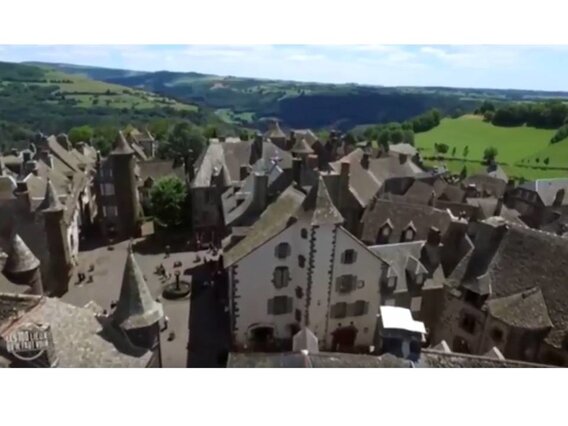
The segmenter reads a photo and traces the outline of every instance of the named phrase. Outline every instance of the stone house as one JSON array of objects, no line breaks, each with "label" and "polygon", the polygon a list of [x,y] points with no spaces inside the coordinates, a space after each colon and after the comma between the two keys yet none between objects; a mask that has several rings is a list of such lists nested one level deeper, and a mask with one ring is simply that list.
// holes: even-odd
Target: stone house
[{"label": "stone house", "polygon": [[548,233],[509,223],[500,218],[491,218],[480,224],[475,241],[475,247],[466,255],[446,281],[443,302],[440,306],[440,313],[433,331],[433,342],[448,341],[454,351],[475,354],[484,353],[495,345],[506,358],[558,365],[568,365],[568,343],[566,315],[568,304],[568,289],[565,282],[568,253],[568,240]]},{"label": "stone house", "polygon": [[119,132],[113,149],[108,157],[104,159],[98,158],[95,166],[96,174],[94,180],[94,189],[96,196],[98,212],[98,225],[103,236],[114,238],[128,238],[138,235],[142,218],[142,213],[139,190],[139,171],[135,154],[122,132]]},{"label": "stone house", "polygon": [[568,179],[564,178],[558,178],[554,179],[541,179],[522,184],[509,191],[506,202],[508,207],[515,209],[521,213],[520,217],[525,223],[534,228],[539,228],[544,225],[555,220],[558,216],[563,214],[568,213],[568,197],[565,196],[568,189]]}]

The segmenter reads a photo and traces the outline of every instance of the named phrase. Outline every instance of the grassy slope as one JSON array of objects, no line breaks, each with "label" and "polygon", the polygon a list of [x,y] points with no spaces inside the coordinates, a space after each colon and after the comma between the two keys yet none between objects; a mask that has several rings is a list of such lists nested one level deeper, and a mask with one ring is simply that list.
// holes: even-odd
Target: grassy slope
[{"label": "grassy slope", "polygon": [[[546,168],[534,168],[518,167],[517,165],[521,159],[537,155],[541,157],[541,166],[544,153],[549,153],[550,159],[550,166],[561,166],[568,167],[568,144],[549,145],[549,141],[555,131],[525,127],[517,127],[511,128],[494,126],[484,122],[479,117],[465,116],[458,119],[444,119],[440,125],[428,132],[416,134],[416,146],[422,150],[424,156],[434,155],[434,143],[446,143],[450,148],[447,155],[451,155],[453,147],[456,147],[456,157],[461,158],[465,146],[469,147],[468,160],[481,161],[485,147],[493,146],[498,149],[498,161],[505,163],[504,169],[512,176],[521,176],[527,179],[568,176],[568,171],[556,170],[550,170]],[[458,160],[446,160],[445,163],[451,171],[460,172],[465,162]],[[469,173],[474,171],[481,166],[470,162],[467,166]],[[557,156],[554,163],[552,159],[553,155]],[[530,165],[538,165],[532,161]]]}]

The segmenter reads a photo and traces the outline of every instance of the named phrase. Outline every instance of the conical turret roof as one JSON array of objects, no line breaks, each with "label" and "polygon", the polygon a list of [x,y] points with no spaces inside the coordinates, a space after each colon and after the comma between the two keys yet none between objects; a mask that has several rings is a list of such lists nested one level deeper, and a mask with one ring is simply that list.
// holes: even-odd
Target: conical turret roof
[{"label": "conical turret roof", "polygon": [[163,309],[162,305],[153,299],[143,274],[134,256],[131,245],[128,251],[123,277],[120,295],[116,308],[112,315],[114,322],[122,328],[127,330],[147,327],[159,321],[163,316]]},{"label": "conical turret roof", "polygon": [[128,143],[122,131],[119,131],[119,132],[112,151],[111,151],[110,155],[127,155],[134,154],[133,150]]},{"label": "conical turret roof", "polygon": [[313,154],[314,152],[304,137],[298,137],[295,142],[295,143],[291,149],[291,152],[295,154]]},{"label": "conical turret roof", "polygon": [[265,133],[265,137],[271,139],[284,139],[286,138],[286,134],[281,130],[279,123],[277,120],[273,120],[270,124],[269,130]]},{"label": "conical turret roof", "polygon": [[43,200],[38,207],[38,211],[60,211],[64,208],[59,199],[55,189],[50,179],[48,177],[47,179],[45,195]]},{"label": "conical turret roof", "polygon": [[4,266],[3,271],[14,274],[31,271],[39,267],[40,262],[18,234],[13,233],[10,238],[9,245],[7,252],[8,257]]}]

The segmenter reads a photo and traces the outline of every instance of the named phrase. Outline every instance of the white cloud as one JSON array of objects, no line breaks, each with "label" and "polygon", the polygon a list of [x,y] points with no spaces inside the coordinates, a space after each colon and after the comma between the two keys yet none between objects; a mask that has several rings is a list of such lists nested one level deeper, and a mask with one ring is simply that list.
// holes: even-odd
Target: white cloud
[{"label": "white cloud", "polygon": [[453,67],[466,68],[500,68],[516,66],[522,58],[521,50],[526,49],[521,46],[464,46],[438,47],[426,46],[419,49],[423,55],[433,57]]}]

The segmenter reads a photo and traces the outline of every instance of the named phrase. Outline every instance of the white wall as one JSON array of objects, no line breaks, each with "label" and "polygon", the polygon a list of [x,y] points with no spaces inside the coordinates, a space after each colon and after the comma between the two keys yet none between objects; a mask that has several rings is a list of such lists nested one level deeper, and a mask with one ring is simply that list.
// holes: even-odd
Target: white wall
[{"label": "white wall", "polygon": [[[358,300],[363,300],[369,303],[367,314],[362,316],[354,317],[347,317],[339,319],[329,318],[328,323],[328,332],[326,340],[326,345],[331,345],[332,339],[332,332],[340,326],[347,326],[352,322],[358,330],[355,345],[369,346],[373,344],[373,339],[380,303],[380,278],[382,262],[361,243],[344,229],[340,227],[337,234],[336,249],[334,264],[334,275],[332,283],[330,306],[340,302],[352,303]],[[336,291],[336,278],[345,274],[356,275],[358,280],[364,280],[364,286],[348,294],[341,294]],[[348,249],[354,249],[357,253],[356,261],[351,264],[341,264],[342,252]]]},{"label": "white wall", "polygon": [[67,241],[70,252],[71,260],[78,261],[79,241],[79,207],[77,206],[73,215],[71,223],[67,229]]},{"label": "white wall", "polygon": [[[300,285],[305,291],[307,274],[307,261],[304,269],[298,268],[298,255],[303,254],[307,257],[305,253],[308,241],[300,238],[301,225],[296,223],[238,262],[235,273],[235,278],[237,282],[235,286],[236,304],[238,308],[238,317],[235,322],[235,343],[242,345],[247,344],[247,332],[253,324],[266,325],[272,325],[275,329],[275,338],[291,338],[288,326],[295,323],[294,312],[296,308],[304,309],[305,296],[299,301],[295,295],[295,288]],[[294,299],[294,305],[291,313],[282,315],[269,315],[267,309],[269,299],[279,295],[285,295]],[[272,282],[274,269],[278,266],[289,266],[291,280],[286,288],[276,289]],[[291,254],[285,259],[278,259],[275,255],[275,247],[282,242],[288,242],[291,246]]]}]

